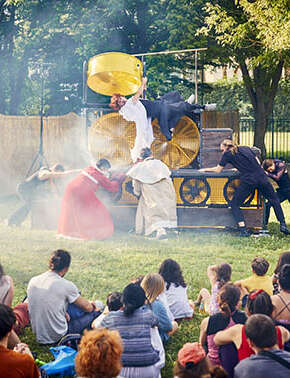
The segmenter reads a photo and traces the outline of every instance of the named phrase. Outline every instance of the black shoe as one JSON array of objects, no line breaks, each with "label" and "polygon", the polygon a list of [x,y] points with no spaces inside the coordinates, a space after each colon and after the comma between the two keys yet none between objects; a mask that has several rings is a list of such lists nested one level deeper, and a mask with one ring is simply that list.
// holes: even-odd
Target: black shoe
[{"label": "black shoe", "polygon": [[281,222],[280,225],[280,231],[286,235],[289,235],[290,233],[289,229],[288,229],[286,224],[285,222]]},{"label": "black shoe", "polygon": [[246,228],[244,228],[240,229],[240,231],[239,236],[242,237],[250,237],[251,234],[248,232]]}]

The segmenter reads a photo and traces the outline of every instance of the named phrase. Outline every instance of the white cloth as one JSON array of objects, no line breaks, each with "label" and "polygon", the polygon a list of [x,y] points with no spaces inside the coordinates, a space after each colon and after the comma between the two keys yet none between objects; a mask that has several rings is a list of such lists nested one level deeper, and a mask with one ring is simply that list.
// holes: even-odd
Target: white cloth
[{"label": "white cloth", "polygon": [[3,275],[0,281],[0,303],[2,304],[4,301],[7,295],[11,285],[10,277],[6,275]]},{"label": "white cloth", "polygon": [[60,338],[66,334],[68,328],[65,316],[69,304],[74,302],[80,295],[76,286],[71,282],[61,277],[56,272],[48,271],[40,275],[33,277],[30,281],[27,289],[29,312],[32,329],[38,342],[42,344],[49,344],[57,342]]},{"label": "white cloth", "polygon": [[162,179],[166,179],[170,178],[171,173],[169,169],[162,161],[155,159],[149,157],[143,161],[136,164],[127,172],[127,175],[133,179],[133,180],[137,180],[145,184],[154,184],[162,180]]},{"label": "white cloth", "polygon": [[131,152],[131,158],[135,163],[140,154],[141,149],[146,147],[150,148],[152,143],[154,139],[151,118],[147,118],[146,110],[142,103],[138,101],[134,104],[133,99],[131,97],[119,111],[125,120],[135,122],[136,126],[136,137],[134,146]]},{"label": "white cloth", "polygon": [[[193,309],[190,307],[187,294],[187,290],[186,286],[185,288],[181,286],[176,287],[174,283],[171,283],[169,289],[165,291],[169,307],[174,317],[174,319],[179,319],[188,317],[192,317],[193,313]],[[165,283],[166,287],[167,283]]]},{"label": "white cloth", "polygon": [[166,294],[165,295],[165,291],[164,291],[156,298],[161,301],[165,308],[169,319],[171,320],[169,321],[173,321],[174,319],[174,317],[169,307],[169,306]]}]

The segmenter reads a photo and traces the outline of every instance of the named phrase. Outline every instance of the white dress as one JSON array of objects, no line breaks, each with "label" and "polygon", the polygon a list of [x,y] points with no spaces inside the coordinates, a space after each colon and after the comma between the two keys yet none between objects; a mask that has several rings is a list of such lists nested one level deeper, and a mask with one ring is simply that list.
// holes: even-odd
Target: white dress
[{"label": "white dress", "polygon": [[131,152],[131,157],[134,163],[139,156],[142,149],[146,147],[150,148],[153,141],[154,140],[152,126],[151,122],[151,118],[147,118],[146,110],[142,103],[138,101],[134,104],[133,99],[131,97],[119,111],[125,120],[135,122],[136,126],[136,137],[134,146]]}]

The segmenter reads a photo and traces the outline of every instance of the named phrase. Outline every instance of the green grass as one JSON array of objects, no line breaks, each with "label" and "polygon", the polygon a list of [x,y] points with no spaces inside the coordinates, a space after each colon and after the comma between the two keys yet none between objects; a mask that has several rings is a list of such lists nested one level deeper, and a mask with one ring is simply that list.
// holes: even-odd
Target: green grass
[{"label": "green grass", "polygon": [[[115,290],[119,291],[135,277],[141,274],[158,271],[161,262],[166,258],[172,258],[178,261],[182,267],[190,298],[195,298],[201,287],[210,287],[205,273],[208,265],[225,261],[231,263],[233,268],[233,281],[250,275],[250,262],[254,256],[261,255],[268,259],[271,264],[268,273],[272,274],[279,255],[283,251],[290,250],[290,238],[280,234],[278,225],[271,214],[269,229],[272,237],[243,239],[223,232],[184,232],[177,238],[166,242],[147,240],[143,238],[120,233],[116,233],[112,239],[104,242],[89,242],[57,240],[55,232],[31,230],[28,222],[18,229],[0,225],[0,237],[2,246],[0,260],[7,273],[13,277],[15,286],[14,305],[22,300],[25,295],[28,282],[32,276],[42,273],[47,269],[48,258],[51,251],[60,248],[66,249],[72,253],[72,263],[66,278],[73,281],[81,291],[82,295],[90,299],[100,299],[104,301],[109,292]],[[201,316],[197,313],[193,321],[185,321],[181,324],[180,329],[170,340],[166,347],[167,364],[162,373],[163,377],[172,377],[172,368],[179,349],[185,342],[197,341]],[[51,358],[48,348],[40,346],[36,343],[32,331],[28,328],[22,336],[22,340],[30,345],[32,351],[37,352],[39,359],[47,361]],[[11,203],[0,206],[0,212],[3,218],[11,211],[15,204]],[[283,204],[288,225],[290,225],[290,204]]]}]

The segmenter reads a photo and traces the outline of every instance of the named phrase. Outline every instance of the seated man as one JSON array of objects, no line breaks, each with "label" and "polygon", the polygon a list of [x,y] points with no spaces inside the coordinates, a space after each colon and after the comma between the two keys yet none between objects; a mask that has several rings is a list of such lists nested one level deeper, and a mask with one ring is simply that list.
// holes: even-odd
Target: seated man
[{"label": "seated man", "polygon": [[[81,296],[76,286],[70,281],[64,279],[64,275],[68,272],[70,264],[71,258],[70,254],[66,251],[62,250],[57,250],[52,253],[49,262],[49,271],[32,278],[29,283],[27,291],[28,299],[29,312],[32,329],[36,336],[37,341],[42,344],[56,344],[66,333],[81,333],[84,328],[90,328],[92,322],[101,312],[95,311],[96,307],[95,303],[89,301]],[[78,324],[82,328],[78,329],[75,325],[74,319],[71,320],[67,312],[69,304],[73,304],[84,311],[85,322],[80,322],[80,316],[77,316]]]},{"label": "seated man", "polygon": [[248,318],[245,327],[245,334],[248,342],[256,354],[241,361],[236,367],[234,377],[237,378],[246,378],[250,377],[261,378],[286,378],[290,376],[290,353],[279,349],[277,343],[277,335],[274,323],[270,317],[262,314],[255,314]]},{"label": "seated man", "polygon": [[14,351],[7,349],[8,339],[12,331],[12,328],[15,323],[16,319],[14,314],[11,308],[5,305],[0,304],[0,377],[11,378],[39,378],[40,376],[38,369],[34,361],[31,353],[27,345],[22,343],[18,344],[14,349]]}]

